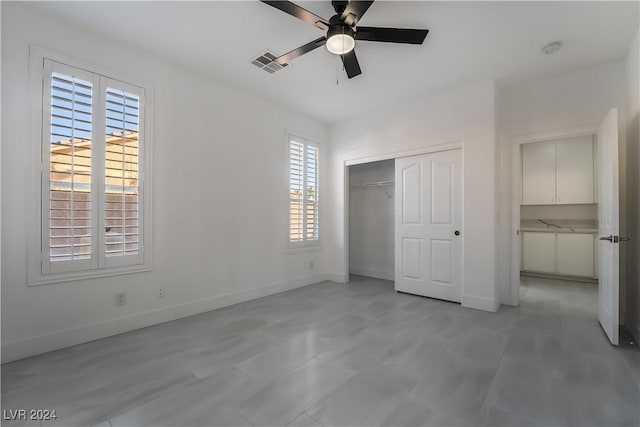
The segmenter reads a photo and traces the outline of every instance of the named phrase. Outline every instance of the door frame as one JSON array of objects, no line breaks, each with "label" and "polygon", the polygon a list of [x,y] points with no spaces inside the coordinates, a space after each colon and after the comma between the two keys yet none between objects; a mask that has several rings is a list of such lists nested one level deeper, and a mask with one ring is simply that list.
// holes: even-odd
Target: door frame
[{"label": "door frame", "polygon": [[510,241],[511,245],[510,280],[510,294],[508,299],[502,302],[514,306],[518,306],[520,297],[521,244],[522,233],[520,233],[520,228],[521,214],[520,210],[522,194],[521,148],[524,144],[549,140],[575,137],[589,135],[597,135],[598,131],[598,125],[590,126],[518,135],[511,137],[511,226],[510,233],[511,237]]},{"label": "door frame", "polygon": [[[345,250],[344,255],[344,273],[345,282],[349,281],[349,272],[350,234],[349,223],[350,213],[349,209],[350,203],[350,194],[349,167],[356,165],[417,155],[426,154],[457,149],[462,149],[463,165],[463,173],[464,171],[464,142],[461,140],[454,141],[436,145],[424,146],[413,149],[368,156],[351,158],[343,160],[343,185],[344,203],[343,207],[344,245]],[[464,225],[464,173],[463,175],[463,227]],[[464,273],[462,276],[461,293],[464,291]]]}]

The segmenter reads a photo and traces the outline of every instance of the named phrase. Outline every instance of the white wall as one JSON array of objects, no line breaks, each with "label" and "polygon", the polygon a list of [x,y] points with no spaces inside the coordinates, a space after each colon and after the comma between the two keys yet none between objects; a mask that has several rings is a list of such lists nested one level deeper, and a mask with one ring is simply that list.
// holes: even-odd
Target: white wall
[{"label": "white wall", "polygon": [[[327,130],[325,125],[223,84],[210,77],[187,70],[178,65],[45,15],[25,3],[2,2],[2,357],[5,361],[113,334],[320,280],[324,269],[322,252],[285,254],[287,218],[286,130],[325,144]],[[153,181],[153,272],[31,287],[26,285],[28,215],[31,199],[28,191],[31,142],[27,126],[28,48],[31,43],[115,70],[125,67],[126,73],[152,82],[155,88]],[[127,291],[127,306],[115,307],[113,293]],[[159,287],[165,288],[165,299],[157,299],[156,294]],[[326,189],[326,165],[321,184]]]},{"label": "white wall", "polygon": [[329,241],[331,246],[327,252],[327,269],[335,274],[335,278],[345,280],[347,272],[348,234],[344,218],[345,198],[345,161],[372,156],[379,156],[462,140],[464,148],[464,278],[463,305],[489,310],[496,310],[500,303],[495,297],[495,181],[496,177],[495,152],[495,86],[493,80],[479,83],[434,96],[422,98],[330,126],[331,153],[329,175],[331,197],[329,201],[329,212],[331,216]]},{"label": "white wall", "polygon": [[628,245],[628,272],[629,294],[628,325],[636,340],[640,340],[640,171],[640,39],[640,30],[636,35],[629,49],[626,61],[627,105],[627,160],[628,182],[628,233],[631,240]]},{"label": "white wall", "polygon": [[[500,148],[504,155],[500,170],[506,178],[502,182],[503,192],[510,193],[511,173],[511,145],[513,137],[553,131],[588,127],[597,129],[610,108],[617,107],[621,118],[620,125],[620,156],[621,230],[626,220],[626,194],[625,139],[626,94],[624,61],[616,61],[591,68],[563,74],[501,89],[499,93],[500,116],[502,120],[498,131]],[[516,232],[505,223],[501,222],[499,227],[508,227],[501,235],[500,245],[511,247],[511,235]],[[512,303],[511,286],[510,280],[504,284],[502,291],[502,301]],[[511,197],[501,199],[500,212],[510,217],[511,213]],[[625,301],[624,285],[621,285],[621,301]],[[509,253],[517,257],[518,251],[510,250]],[[621,270],[621,284],[626,276]]]},{"label": "white wall", "polygon": [[394,280],[394,225],[394,186],[376,187],[361,187],[363,183],[394,181],[394,160],[381,161],[356,165],[349,167],[350,196],[349,201],[349,273],[390,280]]}]

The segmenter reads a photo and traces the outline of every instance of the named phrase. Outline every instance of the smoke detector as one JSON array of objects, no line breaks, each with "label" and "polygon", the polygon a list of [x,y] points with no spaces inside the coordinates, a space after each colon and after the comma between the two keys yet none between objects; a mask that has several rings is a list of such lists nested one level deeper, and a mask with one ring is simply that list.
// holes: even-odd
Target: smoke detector
[{"label": "smoke detector", "polygon": [[545,54],[550,55],[556,53],[562,46],[562,42],[560,41],[554,41],[549,43],[542,47],[542,50]]}]

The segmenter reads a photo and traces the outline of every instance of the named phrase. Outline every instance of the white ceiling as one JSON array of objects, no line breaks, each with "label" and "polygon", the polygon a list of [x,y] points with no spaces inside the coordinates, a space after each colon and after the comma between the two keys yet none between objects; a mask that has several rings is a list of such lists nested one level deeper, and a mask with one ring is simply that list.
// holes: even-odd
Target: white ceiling
[{"label": "white ceiling", "polygon": [[[363,74],[350,81],[339,67],[338,59],[322,47],[294,61],[289,67],[271,75],[249,63],[268,49],[278,56],[322,35],[322,31],[257,1],[229,2],[84,2],[42,2],[36,6],[76,24],[80,22],[98,31],[210,74],[219,79],[327,122],[333,122],[404,100],[495,77],[502,86],[623,58],[639,25],[639,2],[426,2],[376,1],[359,24],[369,26],[408,27],[431,29],[423,46],[358,42],[356,48]],[[317,2],[299,1],[302,6],[327,19],[334,13],[329,1]],[[564,41],[564,46],[558,53],[548,56],[542,53],[541,47],[553,40]]]}]

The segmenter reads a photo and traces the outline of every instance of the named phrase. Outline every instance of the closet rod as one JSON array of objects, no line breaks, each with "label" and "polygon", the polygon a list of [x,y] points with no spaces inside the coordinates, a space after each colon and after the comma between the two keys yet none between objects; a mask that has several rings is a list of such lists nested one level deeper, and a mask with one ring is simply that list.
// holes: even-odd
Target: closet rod
[{"label": "closet rod", "polygon": [[373,182],[365,183],[357,185],[353,185],[352,187],[376,187],[391,186],[395,184],[395,182],[393,181],[379,181],[377,182]]}]

